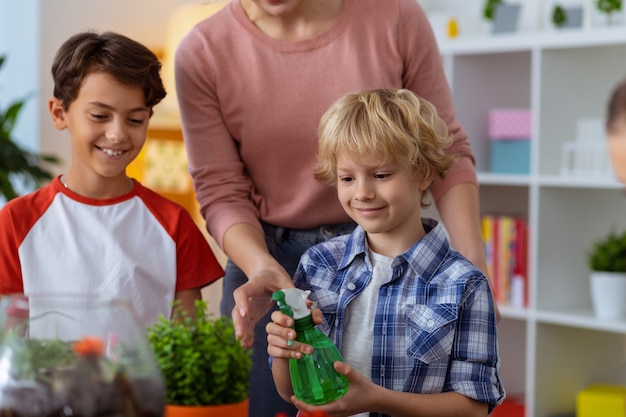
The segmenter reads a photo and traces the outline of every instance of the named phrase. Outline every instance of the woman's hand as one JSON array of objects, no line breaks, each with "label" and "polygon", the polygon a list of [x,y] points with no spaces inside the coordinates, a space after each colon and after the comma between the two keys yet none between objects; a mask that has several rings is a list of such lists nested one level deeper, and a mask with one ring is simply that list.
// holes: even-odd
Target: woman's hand
[{"label": "woman's hand", "polygon": [[293,283],[281,266],[280,269],[276,271],[269,269],[250,277],[248,281],[233,292],[233,296],[235,301],[235,306],[232,312],[233,323],[235,328],[236,336],[244,347],[251,347],[253,343],[254,328],[256,324],[271,308],[273,304],[271,296],[274,291],[281,289],[294,287]]}]

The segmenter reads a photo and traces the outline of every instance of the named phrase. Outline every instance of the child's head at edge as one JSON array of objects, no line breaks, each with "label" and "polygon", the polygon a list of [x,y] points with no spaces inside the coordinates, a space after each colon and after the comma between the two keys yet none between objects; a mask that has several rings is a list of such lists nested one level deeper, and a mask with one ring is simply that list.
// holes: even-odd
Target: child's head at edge
[{"label": "child's head at edge", "polygon": [[156,55],[142,44],[118,33],[110,32],[97,33],[90,31],[77,33],[64,42],[55,55],[52,67],[52,74],[54,82],[53,95],[63,103],[63,107],[67,111],[78,95],[83,81],[86,76],[94,72],[100,72],[108,74],[124,86],[135,88],[141,88],[144,93],[146,105],[150,110],[165,97],[166,93],[160,74],[161,64]]},{"label": "child's head at edge", "polygon": [[608,148],[614,173],[619,181],[626,184],[626,78],[616,86],[612,92],[608,102],[606,119],[605,124],[608,140]]},{"label": "child's head at edge", "polygon": [[[455,158],[444,151],[452,143],[445,122],[440,119],[434,106],[429,102],[404,89],[375,89],[347,94],[334,103],[322,117],[318,133],[319,143],[317,167],[314,172],[315,178],[324,182],[335,184],[337,180],[337,160],[339,155],[348,155],[352,157],[372,155],[379,159],[381,164],[393,163],[407,168],[417,182],[431,181],[438,177],[443,178]],[[427,193],[423,193],[421,201],[422,207],[427,207]]]}]

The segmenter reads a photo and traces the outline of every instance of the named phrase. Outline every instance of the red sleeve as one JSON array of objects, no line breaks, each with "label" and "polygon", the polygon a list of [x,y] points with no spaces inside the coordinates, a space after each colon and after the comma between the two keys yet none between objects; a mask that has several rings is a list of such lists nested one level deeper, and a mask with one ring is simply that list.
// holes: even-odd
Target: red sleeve
[{"label": "red sleeve", "polygon": [[207,240],[186,209],[178,204],[141,185],[140,196],[149,209],[176,244],[176,256],[177,274],[175,291],[179,292],[185,290],[203,287],[224,276],[224,272],[211,249]]},{"label": "red sleeve", "polygon": [[59,180],[55,179],[52,183],[34,192],[7,202],[0,211],[0,294],[23,293],[23,279],[19,249],[28,233],[49,207],[57,191],[55,183]]},{"label": "red sleeve", "polygon": [[176,292],[205,286],[214,282],[224,276],[224,271],[215,256],[206,239],[187,211],[183,211],[181,214],[177,240],[177,277]]},{"label": "red sleeve", "polygon": [[22,238],[15,228],[15,223],[13,219],[14,211],[11,206],[5,205],[0,212],[0,294],[20,293],[23,292],[21,265],[18,252],[18,248]]}]

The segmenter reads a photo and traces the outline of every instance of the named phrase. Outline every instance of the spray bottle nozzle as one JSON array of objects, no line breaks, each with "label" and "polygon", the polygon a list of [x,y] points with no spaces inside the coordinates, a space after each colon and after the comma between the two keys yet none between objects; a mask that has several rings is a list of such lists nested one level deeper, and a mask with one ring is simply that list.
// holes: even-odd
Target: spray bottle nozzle
[{"label": "spray bottle nozzle", "polygon": [[285,294],[283,290],[278,290],[274,292],[273,291],[272,298],[277,304],[281,312],[293,318],[293,312],[292,308],[288,305],[285,299]]},{"label": "spray bottle nozzle", "polygon": [[278,303],[278,305],[282,312],[297,320],[307,316],[311,314],[307,304],[307,298],[311,291],[306,291],[295,288],[287,288],[285,289],[277,290],[272,295],[272,299]]}]

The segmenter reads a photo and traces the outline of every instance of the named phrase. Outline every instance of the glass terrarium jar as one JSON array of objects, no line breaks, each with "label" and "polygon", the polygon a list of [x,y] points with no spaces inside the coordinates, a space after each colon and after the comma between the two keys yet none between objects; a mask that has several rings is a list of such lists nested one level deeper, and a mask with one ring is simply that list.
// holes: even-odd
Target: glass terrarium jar
[{"label": "glass terrarium jar", "polygon": [[0,414],[21,417],[59,416],[88,417],[139,416],[145,417],[162,416],[165,404],[165,391],[163,382],[145,335],[145,330],[138,325],[131,307],[124,301],[90,296],[41,294],[27,297],[21,295],[1,296],[0,301],[0,325],[2,332],[0,343]]}]

